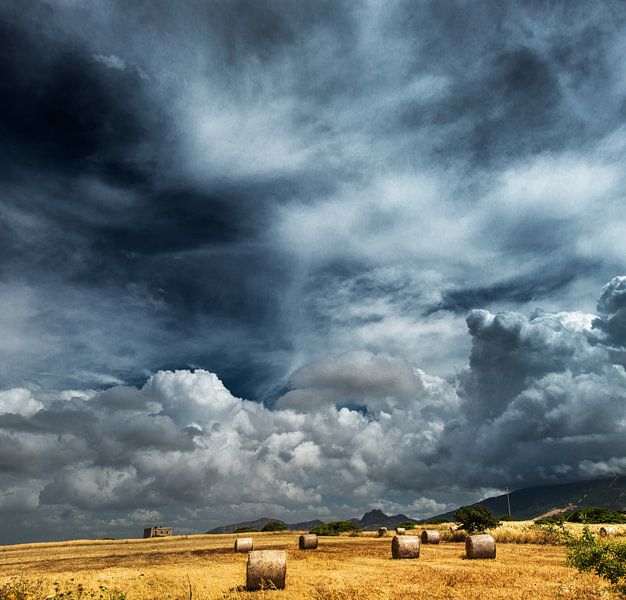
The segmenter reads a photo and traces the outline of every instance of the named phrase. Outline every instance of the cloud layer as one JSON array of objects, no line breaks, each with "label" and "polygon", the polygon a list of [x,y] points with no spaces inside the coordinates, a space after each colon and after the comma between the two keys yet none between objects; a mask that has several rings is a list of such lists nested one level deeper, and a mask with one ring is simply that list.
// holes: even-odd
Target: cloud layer
[{"label": "cloud layer", "polygon": [[291,372],[324,356],[362,350],[397,355],[447,378],[463,367],[469,348],[462,321],[470,308],[531,311],[538,302],[549,311],[572,305],[590,312],[595,291],[623,268],[623,169],[626,140],[623,119],[626,82],[622,59],[626,11],[619,1],[589,6],[523,6],[498,2],[469,8],[465,3],[384,2],[320,2],[299,6],[282,0],[259,2],[220,3],[112,2],[103,7],[53,1],[0,9],[2,33],[1,202],[0,333],[0,379],[4,386],[95,387],[118,380],[137,384],[160,369],[203,367],[220,373],[235,394],[272,403]]},{"label": "cloud layer", "polygon": [[69,392],[37,399],[27,389],[15,388],[0,393],[0,455],[3,461],[0,511],[10,517],[13,537],[115,534],[136,536],[144,522],[166,519],[181,531],[201,531],[224,520],[242,520],[263,514],[295,519],[356,514],[370,506],[405,511],[418,518],[444,510],[456,501],[508,485],[514,487],[623,473],[626,468],[626,371],[612,360],[617,351],[611,327],[623,305],[623,277],[612,280],[603,290],[596,315],[573,312],[523,314],[474,310],[466,320],[473,345],[469,363],[454,386],[393,356],[360,351],[323,359],[294,372],[285,393],[272,408],[233,396],[215,374],[202,370],[159,371],[141,387],[115,386],[100,392]]}]

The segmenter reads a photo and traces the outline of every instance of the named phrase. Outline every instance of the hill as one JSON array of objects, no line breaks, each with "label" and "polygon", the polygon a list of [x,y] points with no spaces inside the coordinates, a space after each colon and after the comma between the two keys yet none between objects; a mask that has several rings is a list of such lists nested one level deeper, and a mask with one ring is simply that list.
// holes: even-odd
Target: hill
[{"label": "hill", "polygon": [[418,521],[410,518],[403,514],[394,515],[388,516],[380,510],[372,510],[366,513],[365,513],[361,520],[356,520],[356,522],[363,531],[370,531],[378,529],[380,527],[386,527],[389,529],[394,529],[401,521],[411,521],[417,524]]},{"label": "hill", "polygon": [[[218,534],[233,533],[236,529],[245,527],[260,531],[268,522],[274,521],[278,521],[285,524],[288,529],[294,531],[307,531],[323,523],[318,519],[291,524],[288,524],[280,520],[265,517],[251,521],[244,521],[221,526],[208,531],[209,534]],[[395,515],[387,515],[380,510],[371,510],[363,515],[362,519],[354,518],[349,520],[353,522],[361,529],[367,531],[373,531],[380,527],[395,528],[398,523],[407,520],[417,523],[418,521],[410,518],[403,514]]]},{"label": "hill", "polygon": [[248,528],[260,531],[267,523],[277,521],[284,524],[289,530],[296,531],[307,531],[323,523],[323,522],[318,519],[291,524],[288,524],[279,519],[265,517],[250,521],[242,521],[217,527],[206,532],[209,534],[223,534],[234,533],[237,528]]},{"label": "hill", "polygon": [[[620,476],[616,478],[574,482],[556,485],[528,487],[514,491],[509,494],[512,517],[520,520],[531,519],[541,516],[557,514],[566,510],[572,510],[576,508],[598,506],[621,512],[626,511],[626,477]],[[494,515],[499,516],[508,513],[506,494],[498,496],[490,497],[474,504],[480,504],[489,508]],[[452,520],[455,510],[432,517]]]}]

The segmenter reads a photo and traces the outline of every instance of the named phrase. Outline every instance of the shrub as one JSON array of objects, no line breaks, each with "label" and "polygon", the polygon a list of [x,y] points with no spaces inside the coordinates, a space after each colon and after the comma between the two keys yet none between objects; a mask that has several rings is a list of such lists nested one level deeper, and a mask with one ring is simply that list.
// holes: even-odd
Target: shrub
[{"label": "shrub", "polygon": [[499,520],[493,516],[489,509],[481,505],[461,507],[455,512],[454,517],[459,529],[463,529],[469,534],[484,532],[485,530],[497,528],[500,524]]},{"label": "shrub", "polygon": [[539,524],[552,523],[557,525],[566,522],[590,524],[621,523],[626,523],[626,515],[609,509],[598,507],[589,507],[561,513],[552,517],[547,517],[534,521]]},{"label": "shrub", "polygon": [[415,529],[416,525],[413,521],[405,520],[406,521],[399,522],[396,526],[396,527],[403,528],[408,530]]},{"label": "shrub", "polygon": [[616,592],[626,596],[626,542],[604,542],[596,540],[589,528],[585,527],[581,535],[577,536],[567,533],[565,535],[565,543],[568,549],[567,564],[575,567],[582,572],[593,572],[608,581]]},{"label": "shrub", "polygon": [[556,515],[556,516],[537,519],[534,521],[534,525],[540,526],[549,525],[562,526],[564,522],[564,518],[560,515]]},{"label": "shrub", "polygon": [[310,530],[310,533],[320,536],[337,536],[344,532],[359,532],[360,528],[352,521],[335,521],[327,523],[321,524]]},{"label": "shrub", "polygon": [[464,531],[451,527],[450,529],[440,530],[441,541],[449,542],[465,542],[468,534]]},{"label": "shrub", "polygon": [[419,523],[423,525],[428,525],[426,524],[435,525],[445,524],[450,522],[450,520],[441,518],[430,518],[432,519],[428,519],[420,521]]},{"label": "shrub", "polygon": [[[258,530],[248,527],[239,527],[234,530],[234,534],[257,532]],[[265,528],[264,531],[266,531]]]},{"label": "shrub", "polygon": [[505,514],[498,517],[498,520],[502,522],[508,522],[517,521],[517,519],[511,515]]},{"label": "shrub", "polygon": [[554,523],[540,523],[537,521],[530,526],[530,530],[534,532],[538,536],[533,539],[532,543],[540,543],[556,545],[563,544],[567,535],[562,523],[558,525]]},{"label": "shrub", "polygon": [[286,525],[279,521],[270,521],[263,527],[261,531],[266,532],[274,532],[285,531],[288,529]]}]

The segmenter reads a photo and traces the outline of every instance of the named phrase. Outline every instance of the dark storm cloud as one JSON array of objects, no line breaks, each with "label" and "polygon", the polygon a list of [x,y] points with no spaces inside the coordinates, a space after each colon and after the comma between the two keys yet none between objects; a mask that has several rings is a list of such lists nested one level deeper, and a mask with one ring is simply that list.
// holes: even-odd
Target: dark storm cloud
[{"label": "dark storm cloud", "polygon": [[442,303],[436,306],[432,310],[439,310],[460,311],[464,313],[469,309],[491,304],[493,301],[523,303],[540,300],[567,286],[582,274],[591,270],[595,265],[591,264],[587,265],[577,262],[570,264],[557,264],[553,266],[547,265],[542,271],[500,283],[495,283],[491,286],[482,288],[468,288],[455,290],[445,294]]},{"label": "dark storm cloud", "polygon": [[[210,363],[242,394],[265,397],[276,379],[287,377],[294,351],[302,363],[333,342],[339,354],[364,346],[380,352],[390,351],[395,322],[406,322],[412,335],[436,305],[442,310],[428,325],[429,331],[453,328],[441,315],[493,301],[518,305],[566,292],[581,278],[580,264],[597,264],[597,257],[575,256],[545,285],[543,251],[558,254],[581,235],[578,215],[546,214],[538,200],[522,214],[512,214],[501,201],[503,174],[526,168],[519,161],[542,152],[594,147],[620,119],[619,85],[611,76],[622,15],[618,5],[594,10],[555,6],[541,8],[487,3],[468,11],[466,5],[404,4],[210,3],[139,3],[93,7],[35,3],[22,10],[3,8],[3,169],[3,265],[6,303],[25,297],[23,312],[7,329],[7,337],[24,338],[19,319],[33,323],[44,348],[28,352],[47,364],[33,379],[50,382],[49,371],[68,372],[64,351],[50,362],[48,344],[65,345],[71,357],[84,356],[73,385],[88,373],[139,381],[145,369]],[[354,278],[352,305],[351,315],[338,314],[344,307],[323,306],[328,287],[315,288],[320,278],[332,287]],[[29,379],[13,368],[2,375],[8,385]],[[486,251],[500,267],[498,274],[480,266]],[[442,232],[458,213],[466,216],[456,231]],[[519,257],[533,267],[518,275],[511,272]],[[407,188],[397,197],[389,182],[405,179]],[[446,374],[464,352],[440,361]],[[128,368],[122,369],[106,357],[121,352]],[[301,205],[320,226],[298,217]],[[130,322],[141,329],[121,340]],[[603,88],[602,110],[591,110]],[[611,168],[612,161],[596,157],[601,167]],[[79,305],[73,314],[62,314],[68,305]],[[228,347],[210,341],[228,336]],[[101,350],[93,353],[86,331]],[[331,333],[337,318],[343,325],[337,334]],[[355,304],[370,300],[370,309]],[[475,177],[469,169],[482,164]]]},{"label": "dark storm cloud", "polygon": [[[115,330],[126,331],[128,318],[160,332],[153,339],[169,346],[180,336],[208,335],[213,327],[199,324],[208,313],[208,321],[241,321],[234,328],[254,328],[260,336],[272,294],[264,294],[264,303],[257,300],[255,273],[245,276],[246,264],[253,271],[264,272],[268,281],[279,276],[274,267],[279,259],[252,247],[265,220],[262,199],[285,185],[278,185],[216,182],[209,186],[186,181],[164,182],[162,174],[175,160],[160,153],[169,140],[165,112],[155,101],[149,77],[113,55],[94,54],[81,39],[64,31],[61,6],[33,5],[21,15],[5,10],[2,63],[3,197],[3,266],[6,295],[27,294],[26,318],[40,337],[65,346],[51,361],[50,351],[42,351],[40,372],[24,377],[7,367],[4,378],[49,381],[48,370],[64,372],[58,380],[78,382],[82,378],[97,384],[98,372],[113,377],[122,373],[106,359],[106,352],[120,353],[134,364],[122,376],[133,379],[142,369],[202,362],[216,355],[216,349],[187,349],[175,359],[167,348],[154,349],[141,331],[136,339],[115,339]],[[69,373],[68,364],[83,354],[82,375]],[[101,356],[87,349],[95,342],[100,346]],[[108,332],[99,323],[114,321]],[[12,328],[19,329],[19,319],[12,318]],[[179,255],[186,252],[198,252],[193,256]]]},{"label": "dark storm cloud", "polygon": [[95,62],[91,57],[69,40],[60,42],[49,38],[45,29],[32,30],[27,23],[4,20],[0,25],[2,42],[0,67],[1,81],[0,119],[2,164],[4,178],[24,176],[24,170],[48,171],[58,175],[73,175],[93,172],[124,184],[132,183],[140,175],[132,156],[153,124],[144,122],[140,110],[146,99],[141,97],[141,78],[135,73],[109,69]]}]

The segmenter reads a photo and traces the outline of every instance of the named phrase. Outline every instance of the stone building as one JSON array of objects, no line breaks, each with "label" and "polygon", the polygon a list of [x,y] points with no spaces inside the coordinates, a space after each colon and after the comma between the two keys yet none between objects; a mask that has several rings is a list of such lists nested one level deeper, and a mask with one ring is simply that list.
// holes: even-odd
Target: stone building
[{"label": "stone building", "polygon": [[173,536],[173,529],[170,527],[152,527],[150,528],[145,528],[143,536],[145,538],[162,537]]}]

